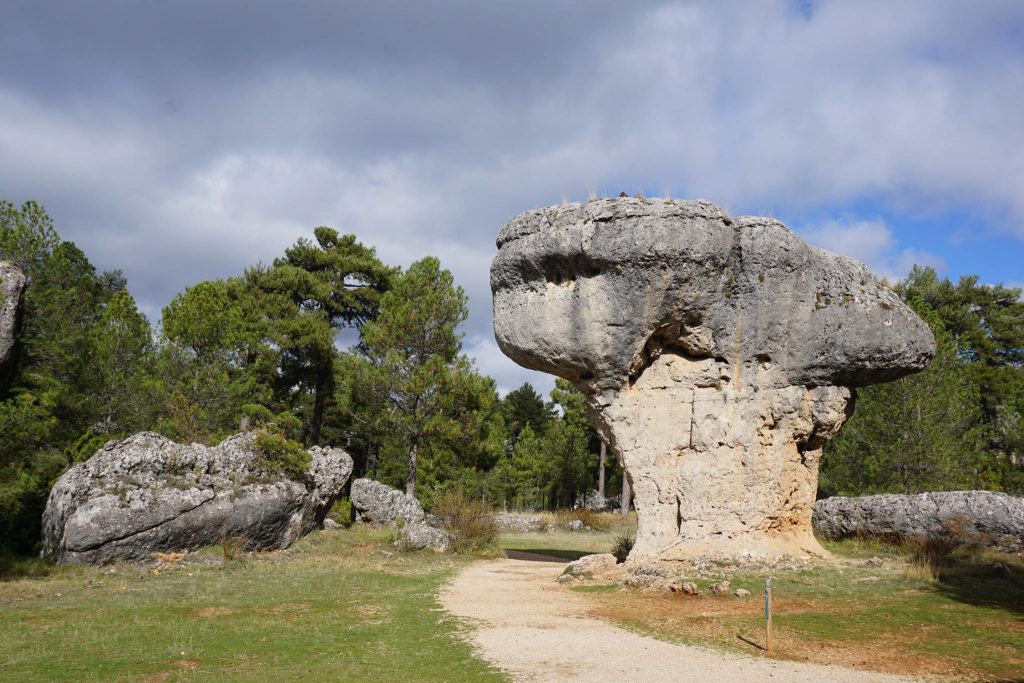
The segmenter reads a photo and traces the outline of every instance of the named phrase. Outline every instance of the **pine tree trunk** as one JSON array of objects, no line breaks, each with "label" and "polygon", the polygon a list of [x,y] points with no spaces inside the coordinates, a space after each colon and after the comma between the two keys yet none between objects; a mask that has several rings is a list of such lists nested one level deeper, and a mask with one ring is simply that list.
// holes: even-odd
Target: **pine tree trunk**
[{"label": "pine tree trunk", "polygon": [[626,516],[629,512],[632,499],[632,495],[631,486],[628,478],[623,471],[623,481],[620,508],[621,515]]},{"label": "pine tree trunk", "polygon": [[408,461],[408,467],[406,483],[406,493],[411,496],[415,496],[418,448],[418,445],[414,442],[409,452]]},{"label": "pine tree trunk", "polygon": [[319,444],[322,426],[327,395],[327,377],[322,373],[318,373],[314,389],[314,403],[309,436],[310,446]]},{"label": "pine tree trunk", "polygon": [[598,479],[598,494],[603,504],[605,497],[606,467],[606,444],[601,440]]}]

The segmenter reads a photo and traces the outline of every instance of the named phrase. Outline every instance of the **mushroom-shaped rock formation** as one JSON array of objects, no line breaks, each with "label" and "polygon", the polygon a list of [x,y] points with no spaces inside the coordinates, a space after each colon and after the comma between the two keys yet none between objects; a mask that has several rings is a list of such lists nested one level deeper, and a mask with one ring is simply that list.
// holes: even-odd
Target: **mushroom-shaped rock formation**
[{"label": "mushroom-shaped rock formation", "polygon": [[593,422],[619,458],[632,485],[639,527],[633,555],[671,559],[706,554],[825,554],[810,532],[821,447],[850,414],[851,387],[892,380],[925,367],[936,350],[930,330],[899,298],[858,262],[807,245],[777,220],[759,217],[732,218],[710,202],[624,198],[550,207],[519,214],[500,231],[491,272],[496,337],[501,349],[520,365],[570,379],[586,396]]}]

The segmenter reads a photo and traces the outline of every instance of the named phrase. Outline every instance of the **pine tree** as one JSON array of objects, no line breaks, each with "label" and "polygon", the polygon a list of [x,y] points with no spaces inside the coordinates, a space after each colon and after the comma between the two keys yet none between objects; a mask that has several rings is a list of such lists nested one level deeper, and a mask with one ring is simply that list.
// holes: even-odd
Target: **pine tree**
[{"label": "pine tree", "polygon": [[150,324],[137,309],[135,301],[127,291],[121,291],[114,294],[106,304],[96,324],[89,330],[88,343],[90,361],[89,372],[92,377],[90,400],[92,404],[90,411],[95,417],[91,430],[97,434],[120,435],[148,428],[152,422],[156,390],[155,369],[155,352]]},{"label": "pine tree", "polygon": [[405,452],[406,492],[415,496],[420,454],[448,440],[462,429],[459,419],[460,410],[446,389],[458,385],[471,370],[468,360],[460,356],[461,338],[458,328],[468,315],[467,298],[461,287],[455,286],[450,272],[441,268],[437,258],[428,257],[414,263],[395,282],[393,288],[383,295],[379,317],[363,326],[361,361],[354,366],[363,403],[371,413],[376,433],[388,433]]},{"label": "pine tree", "polygon": [[263,318],[267,321],[270,340],[280,351],[278,395],[305,415],[307,445],[320,443],[323,425],[329,402],[333,396],[337,354],[334,343],[337,332],[344,327],[358,328],[376,317],[382,295],[389,287],[395,271],[380,262],[373,249],[360,244],[353,235],[341,236],[333,229],[320,227],[314,231],[316,244],[302,238],[269,268],[253,268],[247,274],[247,278],[259,292],[258,303]]},{"label": "pine tree", "polygon": [[534,433],[542,435],[546,431],[548,423],[556,416],[551,404],[545,402],[539,393],[528,383],[524,383],[521,387],[508,393],[502,401],[502,409],[509,438],[509,448],[514,447],[523,428],[527,425],[531,427]]},{"label": "pine tree", "polygon": [[978,387],[970,380],[965,364],[959,357],[955,340],[944,328],[937,314],[918,302],[918,311],[930,324],[938,342],[938,353],[926,370],[890,383],[857,389],[854,415],[825,447],[820,480],[821,489],[833,494],[858,495],[873,493],[916,493],[924,491],[990,487],[994,483],[984,461],[978,424],[981,413]]}]

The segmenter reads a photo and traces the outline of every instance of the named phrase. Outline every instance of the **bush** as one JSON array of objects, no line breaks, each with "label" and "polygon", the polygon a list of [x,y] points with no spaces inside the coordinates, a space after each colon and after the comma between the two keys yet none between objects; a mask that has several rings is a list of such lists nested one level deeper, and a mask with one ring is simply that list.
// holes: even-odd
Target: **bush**
[{"label": "bush", "polygon": [[460,487],[444,494],[433,509],[434,514],[439,518],[443,527],[450,537],[450,548],[454,553],[475,552],[494,544],[498,531],[491,506],[481,501],[468,498]]},{"label": "bush", "polygon": [[220,543],[224,561],[229,562],[235,559],[245,546],[245,540],[242,536],[225,534],[220,537]]},{"label": "bush", "polygon": [[625,533],[615,538],[611,552],[615,557],[619,564],[625,562],[635,543],[635,536],[631,533]]},{"label": "bush", "polygon": [[265,429],[260,429],[256,434],[254,443],[257,454],[257,466],[269,473],[281,473],[292,479],[300,481],[304,479],[307,474],[312,461],[312,454],[300,444],[287,438],[279,433]]},{"label": "bush", "polygon": [[906,539],[902,544],[909,552],[909,573],[915,577],[937,581],[945,571],[959,559],[971,561],[990,540],[984,535],[976,532],[968,520],[960,517],[955,517],[945,521],[939,534],[931,537]]}]

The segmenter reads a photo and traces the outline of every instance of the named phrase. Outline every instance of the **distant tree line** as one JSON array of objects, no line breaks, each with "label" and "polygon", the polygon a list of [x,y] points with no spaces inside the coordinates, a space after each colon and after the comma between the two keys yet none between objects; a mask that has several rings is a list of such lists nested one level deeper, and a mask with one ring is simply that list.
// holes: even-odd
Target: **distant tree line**
[{"label": "distant tree line", "polygon": [[934,269],[914,267],[908,277],[893,288],[930,326],[938,343],[937,355],[926,370],[891,383],[857,389],[854,414],[826,446],[821,467],[820,490],[823,494],[917,493],[922,491],[979,489],[1024,493],[1024,306],[1020,289],[980,283],[978,276],[963,277],[956,283],[938,277]]}]

